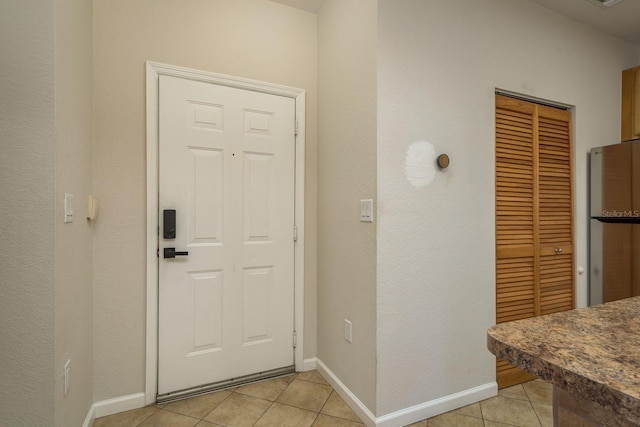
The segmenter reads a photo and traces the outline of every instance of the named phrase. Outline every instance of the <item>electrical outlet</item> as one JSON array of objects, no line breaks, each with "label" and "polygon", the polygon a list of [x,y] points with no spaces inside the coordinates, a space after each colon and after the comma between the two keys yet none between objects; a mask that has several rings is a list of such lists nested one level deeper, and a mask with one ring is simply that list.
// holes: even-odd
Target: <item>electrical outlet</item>
[{"label": "electrical outlet", "polygon": [[350,344],[352,341],[352,324],[350,320],[344,319],[344,337]]},{"label": "electrical outlet", "polygon": [[70,386],[70,359],[65,363],[64,368],[64,396],[67,396]]}]

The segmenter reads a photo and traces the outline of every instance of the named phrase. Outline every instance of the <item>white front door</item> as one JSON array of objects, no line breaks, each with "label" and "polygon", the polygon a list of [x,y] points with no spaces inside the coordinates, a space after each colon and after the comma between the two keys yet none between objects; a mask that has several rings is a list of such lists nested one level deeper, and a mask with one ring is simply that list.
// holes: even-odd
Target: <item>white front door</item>
[{"label": "white front door", "polygon": [[[159,76],[159,292],[158,391],[160,395],[293,365],[294,285],[294,217],[295,99],[168,76]],[[175,238],[164,238],[164,210],[176,210]],[[165,247],[189,254],[165,258]]]}]

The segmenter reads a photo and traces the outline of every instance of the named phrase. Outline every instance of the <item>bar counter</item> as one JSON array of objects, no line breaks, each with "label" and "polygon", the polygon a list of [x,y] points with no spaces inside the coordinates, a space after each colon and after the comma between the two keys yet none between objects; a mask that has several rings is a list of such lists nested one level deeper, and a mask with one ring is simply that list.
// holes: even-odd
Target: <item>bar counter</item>
[{"label": "bar counter", "polygon": [[640,296],[595,306],[500,324],[487,329],[487,348],[496,356],[532,374],[552,383],[554,387],[554,425],[559,426],[640,426]]}]

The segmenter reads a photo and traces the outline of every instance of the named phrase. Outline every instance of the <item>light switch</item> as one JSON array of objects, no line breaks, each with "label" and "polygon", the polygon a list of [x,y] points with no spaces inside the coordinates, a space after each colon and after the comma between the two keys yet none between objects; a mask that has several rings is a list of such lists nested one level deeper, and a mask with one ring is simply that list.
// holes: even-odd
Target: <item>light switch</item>
[{"label": "light switch", "polygon": [[64,198],[64,223],[69,223],[73,221],[73,217],[74,211],[73,204],[74,196],[70,194],[65,193]]},{"label": "light switch", "polygon": [[360,200],[360,222],[373,222],[373,199],[366,199],[364,200]]}]

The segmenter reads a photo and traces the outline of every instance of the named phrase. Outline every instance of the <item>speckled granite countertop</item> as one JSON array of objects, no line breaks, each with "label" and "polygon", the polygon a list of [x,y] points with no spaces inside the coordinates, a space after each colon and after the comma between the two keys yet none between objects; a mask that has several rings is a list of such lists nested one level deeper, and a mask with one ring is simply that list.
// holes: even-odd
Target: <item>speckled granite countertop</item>
[{"label": "speckled granite countertop", "polygon": [[591,307],[495,325],[488,329],[487,342],[488,349],[498,357],[571,393],[601,405],[640,425],[640,296]]}]

